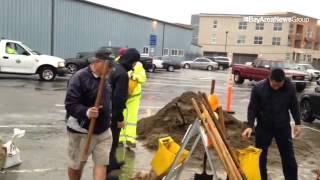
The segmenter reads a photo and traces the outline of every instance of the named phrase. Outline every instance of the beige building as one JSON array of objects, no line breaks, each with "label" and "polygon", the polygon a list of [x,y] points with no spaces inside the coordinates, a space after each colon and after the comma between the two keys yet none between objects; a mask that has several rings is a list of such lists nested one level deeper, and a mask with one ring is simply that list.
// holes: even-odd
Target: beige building
[{"label": "beige building", "polygon": [[257,58],[261,58],[285,60],[296,62],[307,62],[315,64],[320,64],[320,28],[317,24],[317,19],[289,12],[284,13],[275,13],[264,15],[248,15],[214,14],[198,14],[192,16],[193,36],[193,43],[201,46],[204,56],[226,55],[232,57],[235,63],[243,63],[247,61],[251,61]]}]

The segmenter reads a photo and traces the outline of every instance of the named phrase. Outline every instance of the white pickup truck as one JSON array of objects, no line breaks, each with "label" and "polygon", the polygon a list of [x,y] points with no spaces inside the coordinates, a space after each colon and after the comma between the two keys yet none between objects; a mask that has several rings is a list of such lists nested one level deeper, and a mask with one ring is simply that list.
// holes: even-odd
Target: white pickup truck
[{"label": "white pickup truck", "polygon": [[34,51],[27,46],[21,42],[12,40],[0,39],[0,73],[13,74],[31,75],[35,74],[39,74],[40,79],[46,81],[53,81],[57,75],[64,76],[66,72],[65,64],[65,60],[54,56],[42,55],[35,51]]}]

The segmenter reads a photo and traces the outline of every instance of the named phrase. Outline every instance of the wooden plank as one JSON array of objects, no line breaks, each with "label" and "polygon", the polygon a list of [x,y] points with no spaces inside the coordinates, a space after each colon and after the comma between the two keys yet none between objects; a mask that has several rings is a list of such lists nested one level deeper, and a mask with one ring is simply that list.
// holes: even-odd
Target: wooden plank
[{"label": "wooden plank", "polygon": [[222,146],[217,143],[219,142],[215,137],[217,136],[214,136],[212,131],[210,129],[208,124],[206,120],[206,118],[209,118],[204,114],[202,114],[200,109],[198,105],[198,102],[194,99],[192,99],[192,101],[194,108],[195,109],[205,128],[208,136],[212,142],[212,145],[216,151],[224,167],[231,179],[232,180],[236,180],[236,176],[233,171],[232,166],[230,163],[228,163],[226,156],[223,149],[222,150]]},{"label": "wooden plank", "polygon": [[229,143],[226,139],[225,133],[224,135],[222,128],[221,129],[220,124],[214,115],[212,109],[210,107],[207,97],[205,93],[202,93],[202,98],[201,98],[213,121],[215,123],[218,130],[221,135],[222,133],[222,139],[228,150],[231,154],[233,160],[237,167],[237,168],[241,175],[243,179],[246,179],[246,177],[240,166],[240,164],[237,157],[236,156],[233,150],[233,149]]},{"label": "wooden plank", "polygon": [[224,159],[225,158],[230,169],[229,170],[231,174],[230,175],[231,180],[242,180],[242,177],[233,159],[231,154],[232,154],[228,149],[222,138],[222,137],[218,130],[216,126],[213,122],[205,106],[202,103],[202,108],[207,121],[209,127],[212,131],[214,136],[216,137],[215,140],[217,141],[218,147],[219,145],[222,151]]}]

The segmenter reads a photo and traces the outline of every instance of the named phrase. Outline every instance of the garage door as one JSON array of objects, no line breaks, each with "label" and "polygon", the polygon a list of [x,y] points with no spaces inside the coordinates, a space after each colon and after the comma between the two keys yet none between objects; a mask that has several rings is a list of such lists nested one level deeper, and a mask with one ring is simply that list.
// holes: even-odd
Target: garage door
[{"label": "garage door", "polygon": [[216,56],[227,56],[227,53],[225,52],[216,52],[204,51],[203,54],[203,56],[213,57]]},{"label": "garage door", "polygon": [[256,58],[257,60],[258,55],[256,54],[247,54],[233,53],[233,63],[236,64],[245,64],[247,62],[253,62]]}]

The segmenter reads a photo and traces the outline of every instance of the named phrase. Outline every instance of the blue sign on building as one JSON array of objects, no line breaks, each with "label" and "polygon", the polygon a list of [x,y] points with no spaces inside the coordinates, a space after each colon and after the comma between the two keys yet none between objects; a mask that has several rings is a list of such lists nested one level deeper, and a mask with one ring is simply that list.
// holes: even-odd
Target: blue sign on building
[{"label": "blue sign on building", "polygon": [[156,46],[157,44],[157,36],[155,35],[150,35],[150,40],[149,45],[152,46]]}]

